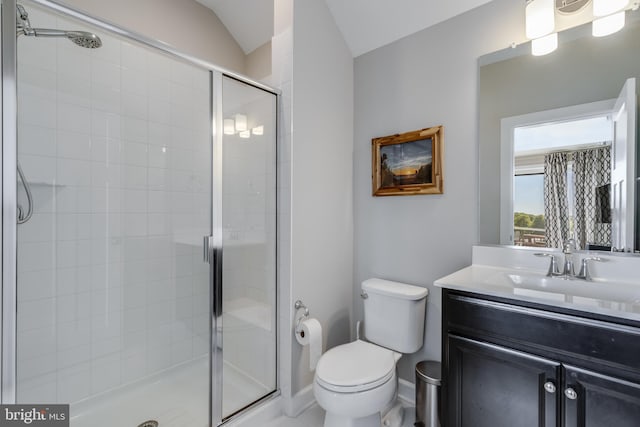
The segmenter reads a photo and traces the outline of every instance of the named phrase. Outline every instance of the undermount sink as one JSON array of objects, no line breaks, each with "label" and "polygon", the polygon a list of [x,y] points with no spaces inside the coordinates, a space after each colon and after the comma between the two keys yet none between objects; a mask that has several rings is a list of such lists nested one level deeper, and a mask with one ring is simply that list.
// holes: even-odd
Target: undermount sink
[{"label": "undermount sink", "polygon": [[630,284],[613,282],[595,279],[592,281],[587,281],[573,278],[555,277],[549,277],[541,273],[520,273],[502,273],[503,280],[506,279],[507,284],[514,288],[514,293],[526,293],[527,290],[537,292],[543,292],[549,296],[555,295],[557,299],[563,299],[567,297],[573,297],[632,304],[636,304],[640,303],[640,287]]}]

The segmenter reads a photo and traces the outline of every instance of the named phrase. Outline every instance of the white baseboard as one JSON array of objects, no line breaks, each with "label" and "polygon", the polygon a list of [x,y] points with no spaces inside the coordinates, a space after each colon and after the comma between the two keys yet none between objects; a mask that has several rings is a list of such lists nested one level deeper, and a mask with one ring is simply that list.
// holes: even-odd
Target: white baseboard
[{"label": "white baseboard", "polygon": [[408,381],[400,378],[398,381],[398,398],[404,405],[409,406],[415,406],[415,384]]},{"label": "white baseboard", "polygon": [[315,403],[315,398],[313,392],[312,383],[295,394],[292,398],[285,402],[284,408],[284,412],[286,416],[292,417],[296,417],[310,407]]}]

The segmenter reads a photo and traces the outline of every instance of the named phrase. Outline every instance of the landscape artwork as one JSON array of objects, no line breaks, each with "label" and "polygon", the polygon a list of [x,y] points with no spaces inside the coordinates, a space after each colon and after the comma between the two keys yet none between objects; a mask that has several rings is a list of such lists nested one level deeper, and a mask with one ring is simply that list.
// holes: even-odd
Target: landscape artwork
[{"label": "landscape artwork", "polygon": [[380,148],[381,163],[380,167],[381,181],[381,188],[395,187],[401,185],[424,184],[430,184],[432,181],[432,139],[426,139],[400,144],[388,145]]},{"label": "landscape artwork", "polygon": [[442,194],[442,138],[443,130],[442,125],[406,133],[372,139],[372,146],[373,196],[397,195],[432,194]]}]

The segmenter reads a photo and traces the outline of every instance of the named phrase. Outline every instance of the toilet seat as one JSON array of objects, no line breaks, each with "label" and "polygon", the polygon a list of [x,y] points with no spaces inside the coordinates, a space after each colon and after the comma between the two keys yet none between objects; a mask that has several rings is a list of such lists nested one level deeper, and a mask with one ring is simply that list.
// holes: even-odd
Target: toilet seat
[{"label": "toilet seat", "polygon": [[322,356],[316,368],[316,382],[325,389],[340,393],[351,393],[369,390],[380,386],[388,381],[394,376],[396,363],[398,354],[388,349],[360,340],[335,347]]}]

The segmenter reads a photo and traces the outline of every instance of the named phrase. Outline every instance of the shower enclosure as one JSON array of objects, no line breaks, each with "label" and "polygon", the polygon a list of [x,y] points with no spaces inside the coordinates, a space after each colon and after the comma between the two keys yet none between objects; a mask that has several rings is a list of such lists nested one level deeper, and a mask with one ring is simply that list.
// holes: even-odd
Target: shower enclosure
[{"label": "shower enclosure", "polygon": [[215,426],[277,392],[276,281],[276,94],[272,89],[184,55],[167,46],[47,0],[2,1],[2,178],[3,200],[2,235],[2,403],[70,404],[72,427],[152,425],[190,427]]}]

